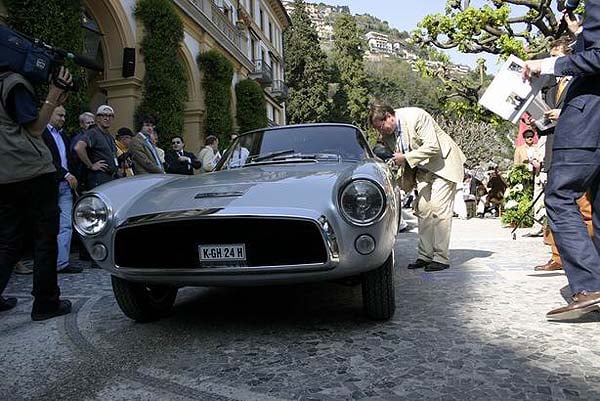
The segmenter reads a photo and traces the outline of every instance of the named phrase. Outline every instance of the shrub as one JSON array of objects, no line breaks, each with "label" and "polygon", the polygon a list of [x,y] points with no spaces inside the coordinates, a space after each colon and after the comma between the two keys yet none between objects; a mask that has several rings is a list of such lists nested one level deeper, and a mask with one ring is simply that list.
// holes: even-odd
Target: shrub
[{"label": "shrub", "polygon": [[232,129],[231,98],[231,84],[233,76],[233,67],[231,62],[223,55],[215,50],[211,50],[204,53],[198,54],[197,61],[199,68],[204,74],[202,85],[205,95],[206,116],[205,129],[207,135],[214,135],[218,137],[220,142],[226,143],[229,139]]},{"label": "shrub", "polygon": [[160,134],[161,145],[165,146],[172,135],[181,135],[183,127],[184,104],[187,98],[187,81],[182,63],[178,57],[178,50],[183,39],[184,34],[182,22],[178,16],[172,1],[166,0],[139,0],[135,10],[135,15],[143,22],[146,33],[141,45],[141,51],[144,56],[146,71],[143,88],[143,98],[135,113],[138,118],[148,115],[153,116],[157,121],[157,129]]},{"label": "shrub", "polygon": [[509,173],[508,178],[509,187],[506,192],[504,210],[502,217],[502,223],[509,225],[514,226],[518,223],[519,219],[523,218],[520,227],[531,227],[533,224],[533,213],[531,210],[525,215],[533,200],[533,177],[532,173],[528,171],[526,165],[522,164],[513,167]]},{"label": "shrub", "polygon": [[244,132],[256,129],[267,127],[268,123],[266,103],[262,87],[255,81],[250,79],[246,79],[239,82],[236,86],[237,112],[237,120],[240,132]]}]

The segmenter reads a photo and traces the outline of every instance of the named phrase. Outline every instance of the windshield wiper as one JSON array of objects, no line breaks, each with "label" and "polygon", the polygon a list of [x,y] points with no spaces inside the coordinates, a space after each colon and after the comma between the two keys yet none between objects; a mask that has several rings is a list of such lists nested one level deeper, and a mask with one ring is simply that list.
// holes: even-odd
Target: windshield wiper
[{"label": "windshield wiper", "polygon": [[272,159],[275,160],[286,160],[293,159],[308,160],[329,159],[334,159],[339,161],[342,158],[339,155],[330,153],[293,153],[295,154],[284,155],[286,156],[280,155]]},{"label": "windshield wiper", "polygon": [[307,159],[331,159],[340,160],[341,156],[337,154],[333,153],[314,153],[310,154],[297,154],[296,156],[300,158]]},{"label": "windshield wiper", "polygon": [[263,155],[257,155],[251,158],[251,162],[258,162],[274,158],[275,157],[292,153],[296,152],[292,149],[287,149],[289,150],[284,150],[271,152]]}]

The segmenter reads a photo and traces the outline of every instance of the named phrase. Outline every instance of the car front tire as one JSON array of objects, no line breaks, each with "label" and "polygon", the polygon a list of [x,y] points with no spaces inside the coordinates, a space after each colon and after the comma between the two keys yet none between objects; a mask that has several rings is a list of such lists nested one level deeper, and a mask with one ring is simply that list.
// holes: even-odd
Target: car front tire
[{"label": "car front tire", "polygon": [[167,315],[171,310],[179,288],[161,285],[149,285],[144,283],[132,282],[112,275],[111,279],[114,294],[120,308],[126,316],[138,322],[148,322],[156,320]]},{"label": "car front tire", "polygon": [[392,252],[386,261],[379,267],[362,275],[362,291],[364,311],[368,318],[375,320],[388,320],[394,315],[395,309],[395,293],[393,275],[394,258]]}]

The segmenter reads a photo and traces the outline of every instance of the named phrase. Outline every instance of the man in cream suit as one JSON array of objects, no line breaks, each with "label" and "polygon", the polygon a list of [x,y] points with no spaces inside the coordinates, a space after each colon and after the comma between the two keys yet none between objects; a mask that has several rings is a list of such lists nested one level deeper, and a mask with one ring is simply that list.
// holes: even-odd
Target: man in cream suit
[{"label": "man in cream suit", "polygon": [[418,252],[418,259],[409,265],[410,269],[423,268],[427,271],[437,271],[447,269],[449,265],[448,253],[453,213],[453,206],[456,190],[462,185],[464,173],[463,165],[466,159],[464,155],[452,138],[441,129],[430,114],[419,108],[408,107],[395,110],[388,105],[380,104],[371,106],[370,115],[370,123],[381,135],[385,146],[394,153],[394,161],[402,170],[416,169],[416,185],[418,192],[416,213],[418,218],[419,237]]}]

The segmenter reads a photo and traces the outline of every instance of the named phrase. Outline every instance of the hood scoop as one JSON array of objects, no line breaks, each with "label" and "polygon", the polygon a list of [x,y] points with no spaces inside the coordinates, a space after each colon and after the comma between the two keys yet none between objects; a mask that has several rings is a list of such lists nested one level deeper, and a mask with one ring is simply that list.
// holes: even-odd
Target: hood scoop
[{"label": "hood scoop", "polygon": [[237,191],[230,191],[228,192],[208,192],[200,193],[196,194],[194,198],[197,199],[217,198],[238,197],[243,196],[245,192]]}]

